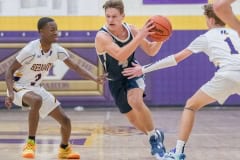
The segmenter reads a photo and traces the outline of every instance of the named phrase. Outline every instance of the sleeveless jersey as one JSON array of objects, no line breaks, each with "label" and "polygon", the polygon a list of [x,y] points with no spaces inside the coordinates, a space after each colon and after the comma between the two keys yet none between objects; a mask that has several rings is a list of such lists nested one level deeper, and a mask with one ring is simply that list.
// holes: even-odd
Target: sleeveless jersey
[{"label": "sleeveless jersey", "polygon": [[210,61],[214,63],[215,66],[219,68],[219,71],[224,71],[228,70],[229,71],[240,70],[240,40],[238,35],[237,32],[229,28],[213,28],[206,32],[205,34],[201,35],[194,40],[187,48],[193,52],[196,53],[203,52],[208,56]]},{"label": "sleeveless jersey", "polygon": [[48,53],[43,53],[43,51],[41,48],[40,39],[29,42],[21,51],[20,51],[16,57],[16,60],[22,65],[19,69],[15,71],[14,76],[14,78],[15,84],[24,86],[28,85],[32,86],[36,86],[40,84],[43,79],[48,73],[52,66],[55,61],[59,60],[64,61],[67,57],[68,59],[69,55],[65,49],[56,43],[52,44],[51,48]]},{"label": "sleeveless jersey", "polygon": [[[98,53],[98,56],[102,64],[104,69],[108,76],[108,79],[113,81],[123,79],[124,77],[121,72],[122,72],[124,68],[132,66],[131,65],[131,63],[135,61],[135,60],[134,56],[135,52],[132,53],[125,62],[120,62],[112,57],[112,56],[105,52],[103,53]],[[123,23],[123,25],[128,32],[128,35],[126,39],[125,40],[121,40],[112,34],[106,27],[107,26],[103,26],[99,31],[102,31],[108,33],[112,38],[114,42],[115,43],[120,47],[122,47],[129,43],[133,38],[133,36],[128,25],[129,24]]]}]

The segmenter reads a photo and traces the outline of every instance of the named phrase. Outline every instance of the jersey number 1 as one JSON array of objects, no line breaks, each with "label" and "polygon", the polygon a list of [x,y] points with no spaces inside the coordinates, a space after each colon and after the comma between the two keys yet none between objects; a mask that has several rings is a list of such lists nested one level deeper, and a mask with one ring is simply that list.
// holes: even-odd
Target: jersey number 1
[{"label": "jersey number 1", "polygon": [[231,51],[231,54],[239,54],[239,53],[235,48],[230,38],[228,36],[224,41],[227,43]]}]

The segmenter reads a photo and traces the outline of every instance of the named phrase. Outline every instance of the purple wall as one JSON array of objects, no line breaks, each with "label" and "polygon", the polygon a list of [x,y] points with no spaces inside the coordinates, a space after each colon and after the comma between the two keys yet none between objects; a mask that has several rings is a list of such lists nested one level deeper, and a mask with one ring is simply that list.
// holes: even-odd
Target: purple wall
[{"label": "purple wall", "polygon": [[[186,100],[203,84],[209,80],[212,77],[215,70],[213,64],[209,63],[207,56],[203,54],[197,54],[182,62],[178,66],[166,69],[153,72],[146,75],[147,89],[146,91],[147,95],[146,100],[149,105],[159,106],[160,105],[184,105]],[[157,60],[164,57],[177,52],[184,48],[196,37],[205,31],[195,31],[177,30],[179,31],[174,31],[172,36],[163,46],[157,56],[153,57],[149,57],[144,54],[139,48],[137,51],[137,57],[139,61],[143,64],[149,63]],[[87,105],[112,105],[113,103],[110,95],[106,86],[104,97],[90,96],[81,96],[63,97],[59,97],[60,101],[62,101],[64,105],[69,105],[69,106],[78,104]],[[96,32],[83,32],[77,31],[75,32],[69,32],[68,36],[64,36],[66,32],[62,32],[63,37],[59,41],[66,42],[94,42],[94,37]],[[21,37],[22,33],[18,32],[6,32],[5,35],[7,37],[0,37],[0,42],[26,42],[31,40],[37,38],[38,34],[35,32],[26,32],[26,37]],[[91,52],[91,54],[84,54],[83,57],[87,59],[91,59],[94,61],[97,59],[96,54],[93,49],[85,49],[84,52]],[[240,98],[236,96],[232,96],[226,103],[226,105],[236,105],[240,103]],[[0,61],[4,59],[9,54],[9,50],[4,49],[0,49]],[[0,75],[0,80],[3,81],[3,75],[4,74]],[[3,97],[0,97],[0,103],[3,103]],[[78,50],[77,48],[72,50]]]}]

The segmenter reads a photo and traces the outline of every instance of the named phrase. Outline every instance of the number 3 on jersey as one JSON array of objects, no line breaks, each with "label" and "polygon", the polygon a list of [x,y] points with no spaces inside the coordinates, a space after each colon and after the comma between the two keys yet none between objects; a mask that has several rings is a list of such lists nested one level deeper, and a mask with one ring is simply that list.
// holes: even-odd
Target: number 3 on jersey
[{"label": "number 3 on jersey", "polygon": [[37,74],[35,77],[35,81],[33,82],[31,82],[31,86],[34,86],[39,79],[41,79],[41,73]]}]

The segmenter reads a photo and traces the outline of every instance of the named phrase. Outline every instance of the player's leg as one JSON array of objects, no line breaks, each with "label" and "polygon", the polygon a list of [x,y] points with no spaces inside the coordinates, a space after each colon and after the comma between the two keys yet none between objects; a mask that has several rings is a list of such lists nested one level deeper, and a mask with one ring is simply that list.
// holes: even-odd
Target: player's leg
[{"label": "player's leg", "polygon": [[135,110],[132,110],[131,106],[128,104],[127,95],[127,89],[124,87],[127,85],[123,85],[127,82],[125,81],[109,81],[109,87],[111,94],[114,99],[115,104],[116,104],[119,109],[119,111],[123,114],[125,114],[131,124],[137,129],[138,129],[144,133],[147,134],[147,133],[141,122],[138,119],[138,117]]},{"label": "player's leg", "polygon": [[203,91],[199,90],[191,97],[191,98],[187,100],[186,104],[183,111],[180,123],[180,127],[179,134],[176,146],[176,148],[175,148],[164,156],[163,160],[184,160],[185,158],[184,150],[185,144],[187,141],[191,133],[195,118],[195,114],[199,109],[208,104],[215,102],[216,100],[204,93]]},{"label": "player's leg", "polygon": [[37,129],[39,120],[39,111],[41,107],[42,103],[42,97],[39,95],[33,92],[26,92],[28,93],[24,94],[23,99],[23,103],[28,106],[30,106],[29,117],[28,115],[29,131],[29,136],[35,136],[36,134]]},{"label": "player's leg", "polygon": [[155,129],[151,113],[149,109],[145,104],[143,100],[143,90],[139,88],[133,88],[128,91],[128,102],[134,112],[136,117],[137,123],[141,124],[142,126],[145,130],[146,131],[149,138],[149,141],[151,145],[151,153],[158,159],[159,159],[163,156],[165,152],[165,148],[163,144],[164,137],[163,132],[157,129]]},{"label": "player's leg", "polygon": [[207,94],[200,90],[198,90],[192,97],[188,99],[185,106],[183,111],[182,116],[180,123],[180,127],[179,138],[180,139],[186,142],[188,139],[192,129],[194,123],[195,117],[195,113],[201,108],[207,105],[216,101],[215,99],[207,95]]},{"label": "player's leg", "polygon": [[69,140],[71,132],[71,124],[70,120],[65,113],[61,107],[59,106],[60,107],[56,107],[53,111],[49,113],[49,116],[53,117],[61,126],[60,130],[62,138],[60,146],[59,151],[58,157],[60,158],[71,159],[80,159],[80,155],[77,153],[73,152],[71,146],[69,144]]},{"label": "player's leg", "polygon": [[61,144],[66,145],[68,144],[71,132],[71,122],[70,120],[64,112],[62,108],[59,106],[60,107],[56,107],[53,111],[49,113],[49,117],[50,116],[56,120],[60,125],[60,131],[62,138],[61,136],[62,140],[61,138]]},{"label": "player's leg", "polygon": [[147,132],[155,129],[154,128],[152,117],[150,111],[143,101],[143,90],[139,88],[135,88],[130,90],[129,90],[127,94],[128,102],[130,106],[131,106],[134,111],[136,118],[137,123],[141,123],[144,128],[145,132]]},{"label": "player's leg", "polygon": [[163,144],[164,139],[164,135],[163,132],[158,129],[155,129],[151,113],[149,109],[146,105],[143,100],[144,90],[145,86],[144,81],[142,77],[138,77],[133,79],[128,80],[127,90],[128,88],[127,96],[128,102],[129,104],[135,112],[137,117],[138,123],[142,123],[141,124],[147,133],[149,137],[149,141],[151,145],[151,152],[157,159],[161,159],[165,152],[165,148]]},{"label": "player's leg", "polygon": [[23,105],[28,106],[30,106],[30,110],[28,116],[28,125],[29,127],[28,136],[29,134],[28,139],[24,148],[22,155],[25,158],[34,158],[35,156],[35,138],[38,126],[39,120],[39,111],[41,107],[42,103],[42,97],[39,95],[31,91],[26,93],[25,93],[22,98],[22,101]]},{"label": "player's leg", "polygon": [[41,109],[39,111],[41,117],[44,118],[47,116],[50,116],[56,120],[60,125],[60,130],[62,138],[60,147],[59,152],[59,158],[72,158],[79,159],[79,154],[73,152],[71,148],[72,147],[68,145],[69,139],[71,132],[71,124],[70,120],[64,112],[62,108],[60,107],[60,103],[51,93],[47,91],[42,87],[41,88],[39,92],[43,98],[43,101]]},{"label": "player's leg", "polygon": [[[180,125],[179,138],[177,141],[176,148],[172,151],[165,155],[163,160],[184,160],[185,156],[183,152],[184,150],[185,144],[187,141],[191,133],[195,118],[195,112],[206,105],[214,102],[217,101],[221,104],[223,104],[226,99],[232,94],[236,93],[237,92],[236,87],[237,86],[235,82],[230,80],[231,78],[231,74],[229,75],[224,75],[220,73],[221,74],[215,74],[215,75],[210,81],[205,84],[187,101],[183,111],[181,120]],[[235,74],[233,77],[235,78]]]},{"label": "player's leg", "polygon": [[130,111],[126,113],[125,114],[129,122],[137,129],[141,131],[147,135],[147,133],[146,129],[145,129],[143,124],[141,122],[138,117],[140,117],[136,114],[138,114],[137,111],[133,110]]}]

